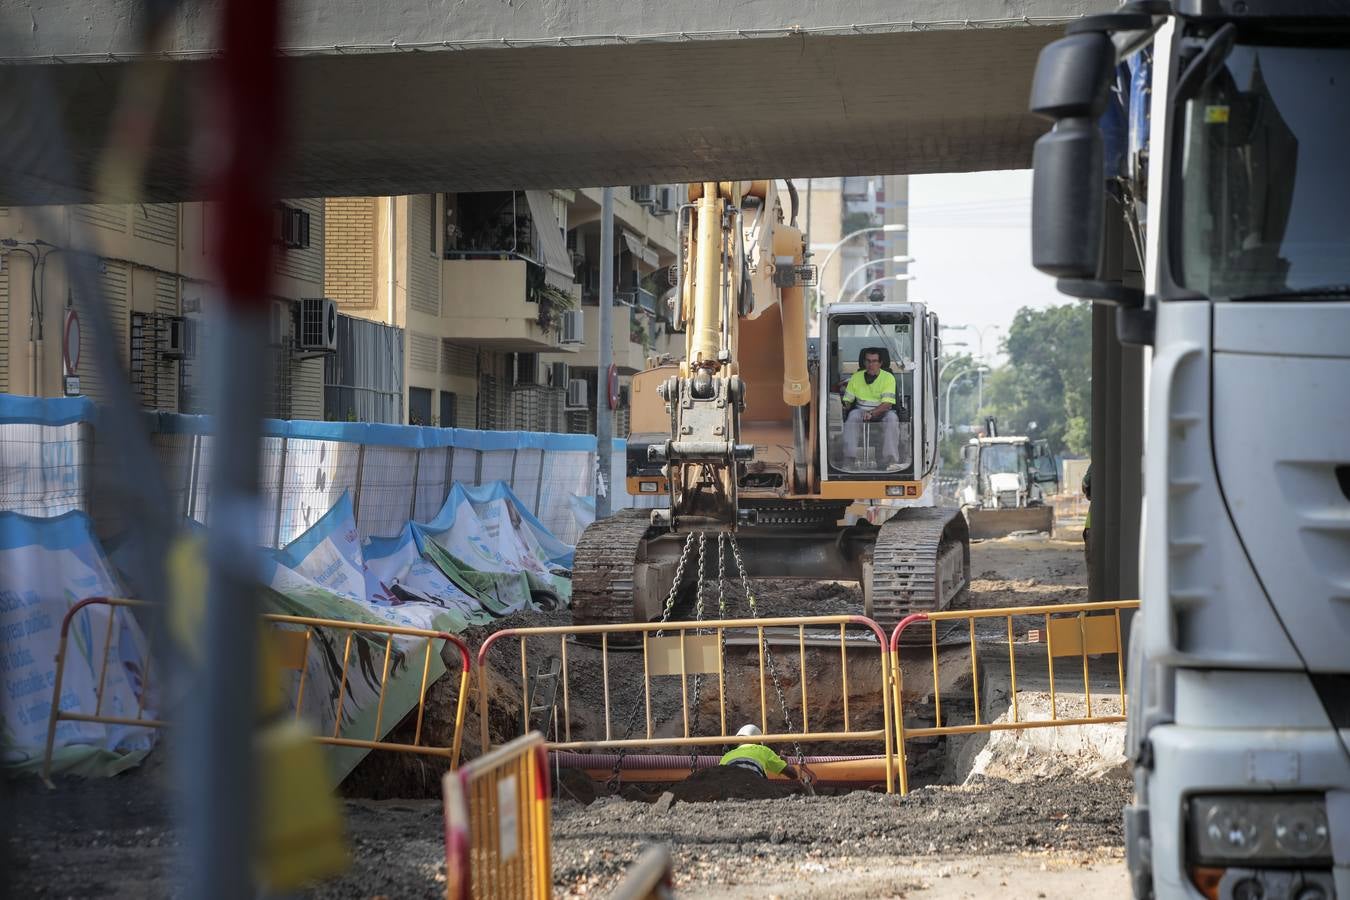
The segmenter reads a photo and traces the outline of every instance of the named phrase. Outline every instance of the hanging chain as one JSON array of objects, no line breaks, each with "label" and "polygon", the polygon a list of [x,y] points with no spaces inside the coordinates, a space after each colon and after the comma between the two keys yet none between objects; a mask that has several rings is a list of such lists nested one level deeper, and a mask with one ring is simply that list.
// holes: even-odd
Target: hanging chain
[{"label": "hanging chain", "polygon": [[[717,584],[718,620],[727,619],[727,602],[725,589],[726,573],[725,554],[726,533],[719,532],[717,536]],[[701,718],[701,672],[694,675],[694,716],[691,734],[698,735]],[[703,621],[703,602],[702,589],[703,565],[700,559],[700,590],[696,616],[698,621]],[[719,627],[717,631],[719,658],[725,659],[725,631]],[[697,767],[697,745],[691,748],[690,765],[691,774]],[[700,629],[696,633],[706,634],[706,629]]]},{"label": "hanging chain", "polygon": [[[672,615],[690,553],[695,544],[696,533],[692,532],[687,535],[670,589],[667,596],[660,622],[667,623]],[[617,755],[610,779],[607,783],[607,788],[617,793],[621,785],[621,767],[628,748],[622,747]],[[628,720],[622,740],[626,741],[630,738],[635,725],[637,713],[644,703],[640,699],[634,706]],[[703,534],[698,532],[700,580],[703,567]],[[663,632],[658,630],[655,636],[660,636]],[[701,585],[699,603],[701,604]]]},{"label": "hanging chain", "polygon": [[[764,639],[763,646],[771,680],[779,703],[786,731],[791,734],[795,729],[789,713],[781,683],[776,667],[775,659],[767,639]],[[748,574],[740,553],[738,543],[732,535],[729,540],[739,576],[742,590],[753,618],[760,618],[755,599],[748,582]],[[800,742],[794,739],[793,744],[796,755],[798,770],[802,768],[804,757]],[[799,675],[804,679],[807,674],[803,671]]]}]

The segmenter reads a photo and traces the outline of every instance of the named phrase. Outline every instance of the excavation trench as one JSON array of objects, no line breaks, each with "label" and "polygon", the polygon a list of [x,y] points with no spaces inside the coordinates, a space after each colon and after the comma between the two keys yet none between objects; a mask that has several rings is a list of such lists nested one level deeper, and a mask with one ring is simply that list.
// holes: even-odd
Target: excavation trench
[{"label": "excavation trench", "polygon": [[[769,731],[878,732],[883,728],[881,658],[871,632],[853,628],[841,659],[836,625],[832,632],[811,637],[803,653],[796,631],[771,631],[761,700],[759,653],[754,630],[729,633],[720,688],[716,672],[688,677],[682,691],[680,675],[650,675],[651,738],[668,744],[628,748],[594,747],[556,753],[556,774],[577,798],[605,794],[617,761],[623,793],[648,798],[696,772],[700,795],[717,795],[704,770],[735,744],[734,738],[698,746],[681,740],[687,735],[718,737],[751,722]],[[545,731],[555,743],[648,740],[648,703],[641,649],[608,648],[608,697],[604,657],[594,643],[567,641],[567,691],[541,684],[544,711],[524,719],[522,685],[552,658],[561,670],[563,647],[558,634],[524,639],[526,679],[522,679],[520,638],[509,634],[496,641],[487,655],[487,731],[490,744],[499,745],[531,728]],[[1080,548],[1066,542],[988,541],[973,547],[971,605],[980,608],[1082,601]],[[967,635],[947,635],[956,644],[940,651],[937,678],[943,724],[973,721],[978,683],[982,722],[1009,715],[1010,696],[1003,619],[977,628],[978,676],[972,669]],[[1053,728],[1037,735],[910,738],[906,743],[909,785],[961,784],[973,770],[999,772],[1008,760],[1039,766]],[[345,795],[372,798],[439,796],[443,763],[403,754],[371,754],[342,785]],[[805,616],[860,612],[862,598],[854,585],[756,578],[751,585],[760,617]],[[907,728],[933,725],[937,712],[930,649],[923,646],[901,648],[903,706]],[[885,747],[880,736],[772,744],[783,758],[882,757]],[[458,679],[444,677],[430,689],[423,740],[450,743]],[[816,766],[839,779],[821,779],[824,790],[884,788],[884,770],[874,761],[869,776],[866,763]],[[503,629],[571,626],[569,611],[512,616],[464,636],[473,647]],[[474,671],[463,737],[464,759],[481,753],[481,689]],[[731,584],[720,605],[709,583],[706,619],[752,616],[747,599]],[[1037,663],[1035,647],[1019,646],[1019,680]],[[1112,757],[1109,748],[1092,758],[1067,764],[1093,771]],[[1044,687],[1028,680],[1027,710],[1044,701]],[[414,723],[407,720],[392,739],[411,739]],[[729,796],[753,796],[745,786],[726,785]],[[1093,690],[1109,680],[1094,669]],[[1031,622],[1016,621],[1019,642]],[[681,608],[679,618],[693,619],[692,609]],[[807,686],[805,704],[802,695],[803,670]],[[784,708],[793,728],[784,727]]]}]

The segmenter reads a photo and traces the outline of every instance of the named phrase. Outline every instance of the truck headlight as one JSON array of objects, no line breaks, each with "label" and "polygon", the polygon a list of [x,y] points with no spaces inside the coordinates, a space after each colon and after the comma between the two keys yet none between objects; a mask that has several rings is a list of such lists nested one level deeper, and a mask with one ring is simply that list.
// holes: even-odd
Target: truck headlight
[{"label": "truck headlight", "polygon": [[1196,863],[1222,864],[1236,862],[1252,863],[1330,862],[1329,832],[1324,799],[1306,795],[1267,796],[1235,796],[1193,797],[1188,804],[1192,854]]},{"label": "truck headlight", "polygon": [[887,485],[885,489],[886,495],[895,497],[904,496],[905,490],[904,485]]}]

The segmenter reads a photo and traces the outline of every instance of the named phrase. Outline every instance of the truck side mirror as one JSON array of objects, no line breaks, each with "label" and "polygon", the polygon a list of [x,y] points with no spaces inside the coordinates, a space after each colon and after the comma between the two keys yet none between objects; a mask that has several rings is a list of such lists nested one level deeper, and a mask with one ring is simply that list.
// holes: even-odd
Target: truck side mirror
[{"label": "truck side mirror", "polygon": [[1097,276],[1103,237],[1104,194],[1103,139],[1097,122],[1105,110],[1116,59],[1113,41],[1100,30],[1071,34],[1043,48],[1038,62],[1030,102],[1031,111],[1054,121],[1053,129],[1037,141],[1033,153],[1032,261],[1036,269],[1058,278],[1088,280]]}]

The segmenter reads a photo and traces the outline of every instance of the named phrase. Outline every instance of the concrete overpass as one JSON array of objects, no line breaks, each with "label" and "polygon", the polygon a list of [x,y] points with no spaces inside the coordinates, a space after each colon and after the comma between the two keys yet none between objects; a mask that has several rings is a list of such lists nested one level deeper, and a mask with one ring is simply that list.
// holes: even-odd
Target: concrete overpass
[{"label": "concrete overpass", "polygon": [[[1045,126],[1024,111],[1037,52],[1074,16],[1114,7],[1113,0],[839,0],[829,3],[705,0],[520,0],[411,4],[386,0],[295,0],[286,5],[285,56],[291,103],[291,156],[280,186],[281,195],[301,197],[692,181],[700,179],[969,171],[1029,166],[1032,143]],[[0,94],[9,147],[0,147],[0,202],[76,202],[90,199],[91,172],[107,133],[118,85],[136,56],[140,6],[135,0],[32,0],[0,7]],[[147,176],[146,197],[160,202],[196,198],[193,155],[203,77],[218,48],[213,5],[188,3],[180,10],[163,57],[174,69],[171,93]],[[75,169],[59,173],[34,137],[27,103],[57,109]]]}]

